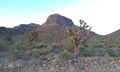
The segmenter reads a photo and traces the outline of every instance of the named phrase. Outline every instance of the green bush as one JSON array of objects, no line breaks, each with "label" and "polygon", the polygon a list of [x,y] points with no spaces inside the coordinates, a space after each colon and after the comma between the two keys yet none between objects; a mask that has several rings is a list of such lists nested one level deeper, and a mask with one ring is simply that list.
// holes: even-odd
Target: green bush
[{"label": "green bush", "polygon": [[16,59],[21,59],[22,57],[22,53],[18,51],[13,51],[12,54]]},{"label": "green bush", "polygon": [[66,45],[66,49],[68,52],[72,52],[73,54],[73,48],[74,46],[72,42],[68,42]]},{"label": "green bush", "polygon": [[14,48],[25,48],[23,49],[28,48],[28,43],[26,42],[15,42],[13,45]]},{"label": "green bush", "polygon": [[13,45],[14,48],[21,48],[25,50],[29,50],[35,48],[36,43],[35,45],[35,43],[25,42],[18,42],[16,41]]},{"label": "green bush", "polygon": [[63,51],[59,56],[60,59],[71,59],[73,56],[73,54],[69,52],[65,51]]},{"label": "green bush", "polygon": [[108,47],[119,47],[119,44],[115,43],[111,43],[113,44],[108,45]]},{"label": "green bush", "polygon": [[85,43],[84,46],[85,48],[89,48],[89,44],[87,43]]},{"label": "green bush", "polygon": [[47,48],[43,48],[39,50],[40,54],[43,55],[41,54],[46,54],[52,52],[53,48],[51,47]]},{"label": "green bush", "polygon": [[47,57],[45,55],[41,55],[40,58],[42,60],[47,60]]},{"label": "green bush", "polygon": [[27,50],[26,52],[25,50],[25,55],[28,56],[32,55],[32,50]]},{"label": "green bush", "polygon": [[38,49],[34,49],[33,51],[32,49],[32,55],[36,57],[39,57],[40,55],[40,53]]},{"label": "green bush", "polygon": [[54,55],[54,53],[48,53],[46,57],[47,57],[48,60],[52,60]]},{"label": "green bush", "polygon": [[5,51],[5,47],[1,42],[0,44],[0,52],[4,52]]},{"label": "green bush", "polygon": [[93,45],[95,49],[96,48],[103,48],[104,46],[104,44],[102,43],[98,43]]},{"label": "green bush", "polygon": [[108,49],[107,54],[112,57],[117,57],[118,56],[114,51],[110,50],[109,51]]},{"label": "green bush", "polygon": [[6,36],[2,39],[8,44],[13,44],[14,42],[13,38],[10,36]]},{"label": "green bush", "polygon": [[118,44],[119,49],[120,48],[120,44]]},{"label": "green bush", "polygon": [[90,48],[83,48],[85,49],[81,49],[79,53],[79,56],[92,56],[93,52],[94,51]]},{"label": "green bush", "polygon": [[[41,59],[46,58],[44,57],[43,56],[49,53],[50,51],[51,53],[51,49],[49,48],[44,48],[42,49],[33,49],[31,52],[30,50],[26,52],[28,53],[25,54],[31,55],[31,54],[36,57],[39,57],[39,55]],[[47,59],[47,56],[46,57]]]},{"label": "green bush", "polygon": [[94,48],[93,53],[92,51],[93,56],[100,56],[98,57],[104,56],[105,52],[106,52],[106,48]]}]

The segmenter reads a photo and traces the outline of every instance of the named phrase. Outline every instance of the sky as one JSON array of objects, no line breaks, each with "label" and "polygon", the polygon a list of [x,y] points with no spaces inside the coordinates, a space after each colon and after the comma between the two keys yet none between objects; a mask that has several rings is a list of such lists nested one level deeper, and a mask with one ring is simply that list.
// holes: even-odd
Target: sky
[{"label": "sky", "polygon": [[10,27],[18,26],[19,24],[23,24],[36,23],[41,25],[46,21],[47,17],[51,14],[56,14],[56,13],[67,17],[73,20],[73,21],[75,25],[79,25],[79,20],[82,19],[86,22],[87,22],[88,25],[92,27],[92,31],[96,32],[98,34],[105,35],[115,31],[119,29],[120,29],[120,0],[0,0],[0,26]]}]

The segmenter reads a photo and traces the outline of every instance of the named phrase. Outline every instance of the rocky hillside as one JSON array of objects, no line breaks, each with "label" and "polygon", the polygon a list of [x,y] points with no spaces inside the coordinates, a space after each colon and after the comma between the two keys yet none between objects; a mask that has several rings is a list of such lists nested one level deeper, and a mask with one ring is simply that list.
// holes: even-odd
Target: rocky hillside
[{"label": "rocky hillside", "polygon": [[112,38],[112,39],[120,41],[120,29],[116,31],[105,36],[106,37]]}]

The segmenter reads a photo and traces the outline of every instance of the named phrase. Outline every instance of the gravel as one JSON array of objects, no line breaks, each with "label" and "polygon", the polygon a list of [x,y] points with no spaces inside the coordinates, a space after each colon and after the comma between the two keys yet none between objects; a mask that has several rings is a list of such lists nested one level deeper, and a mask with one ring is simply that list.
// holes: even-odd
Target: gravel
[{"label": "gravel", "polygon": [[26,60],[24,60],[20,59],[22,60],[11,61],[11,63],[5,63],[7,62],[4,62],[8,60],[0,59],[5,61],[2,61],[3,63],[0,62],[1,63],[0,66],[0,72],[120,72],[120,57],[78,57],[80,58],[76,58],[67,60],[54,59],[49,61],[42,61],[38,58],[32,59],[28,61]]}]

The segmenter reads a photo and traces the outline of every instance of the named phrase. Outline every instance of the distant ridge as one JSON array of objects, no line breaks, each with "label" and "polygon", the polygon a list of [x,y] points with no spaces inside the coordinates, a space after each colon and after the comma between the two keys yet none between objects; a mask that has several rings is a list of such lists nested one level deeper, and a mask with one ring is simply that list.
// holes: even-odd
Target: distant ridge
[{"label": "distant ridge", "polygon": [[105,35],[105,37],[112,38],[116,40],[120,40],[120,29],[118,29],[118,30],[107,35]]},{"label": "distant ridge", "polygon": [[18,26],[16,26],[13,28],[0,27],[0,37],[7,36],[5,35],[10,36],[14,36],[26,33],[26,31],[28,28],[30,32],[31,30],[35,29],[40,26],[39,24],[31,23],[29,24],[21,24]]}]

